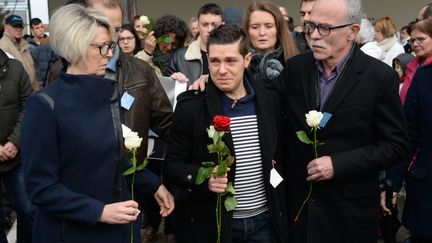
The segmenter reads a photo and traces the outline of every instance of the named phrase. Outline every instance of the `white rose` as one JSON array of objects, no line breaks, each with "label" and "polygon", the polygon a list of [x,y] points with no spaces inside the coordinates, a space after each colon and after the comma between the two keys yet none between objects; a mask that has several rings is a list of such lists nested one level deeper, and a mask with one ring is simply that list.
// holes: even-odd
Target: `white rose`
[{"label": "white rose", "polygon": [[211,125],[208,130],[208,132],[207,130],[209,138],[213,138],[216,131],[214,127],[214,126]]},{"label": "white rose", "polygon": [[148,17],[146,16],[141,16],[139,19],[142,25],[144,26],[150,24],[150,21]]},{"label": "white rose", "polygon": [[143,139],[139,137],[137,132],[135,132],[129,131],[131,132],[126,132],[123,136],[125,139],[124,143],[126,148],[130,150],[134,149],[135,148],[139,148],[141,144],[142,140]]},{"label": "white rose", "polygon": [[307,124],[311,127],[318,127],[323,117],[323,115],[322,113],[315,110],[310,110],[308,114],[305,114],[306,118],[306,120]]}]

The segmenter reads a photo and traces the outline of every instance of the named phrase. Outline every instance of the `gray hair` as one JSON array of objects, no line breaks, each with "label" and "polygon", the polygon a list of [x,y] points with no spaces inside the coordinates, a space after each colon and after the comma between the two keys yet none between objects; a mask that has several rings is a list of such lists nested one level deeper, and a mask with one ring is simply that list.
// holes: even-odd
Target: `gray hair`
[{"label": "gray hair", "polygon": [[364,18],[361,21],[360,30],[358,34],[362,40],[362,43],[373,41],[374,37],[374,28],[370,21]]},{"label": "gray hair", "polygon": [[87,50],[96,35],[97,27],[99,26],[104,27],[108,30],[111,40],[113,37],[113,30],[104,14],[91,8],[86,8],[78,4],[70,4],[60,8],[52,15],[50,23],[50,43],[55,53],[69,63],[72,64],[82,60],[86,63],[86,56]]},{"label": "gray hair", "polygon": [[347,23],[350,23],[361,24],[362,17],[363,15],[362,4],[362,0],[344,0],[346,1],[347,11]]}]

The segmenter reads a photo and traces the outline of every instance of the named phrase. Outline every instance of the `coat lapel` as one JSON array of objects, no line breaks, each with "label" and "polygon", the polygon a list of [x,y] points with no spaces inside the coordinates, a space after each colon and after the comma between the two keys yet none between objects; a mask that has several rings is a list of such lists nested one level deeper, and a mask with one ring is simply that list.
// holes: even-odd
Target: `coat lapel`
[{"label": "coat lapel", "polygon": [[[212,81],[210,77],[209,79],[208,86],[206,90],[206,105],[209,112],[210,118],[210,123],[212,122],[213,118],[217,115],[225,115],[223,112],[223,107],[222,97],[223,93],[219,91]],[[234,155],[234,147],[231,133],[225,133],[223,139],[229,148],[233,155]]]},{"label": "coat lapel", "polygon": [[360,54],[360,50],[357,45],[354,48],[352,55],[348,61],[343,71],[342,75],[335,85],[330,95],[321,110],[329,113],[333,113],[338,106],[352,90],[360,80],[358,73],[362,73],[364,69],[364,65],[363,58]]},{"label": "coat lapel", "polygon": [[311,52],[310,60],[306,61],[304,66],[302,66],[301,75],[301,81],[302,81],[305,100],[305,102],[307,110],[311,110],[318,109],[319,105],[319,92],[317,76],[317,68],[315,64],[315,60],[312,55],[313,55]]}]

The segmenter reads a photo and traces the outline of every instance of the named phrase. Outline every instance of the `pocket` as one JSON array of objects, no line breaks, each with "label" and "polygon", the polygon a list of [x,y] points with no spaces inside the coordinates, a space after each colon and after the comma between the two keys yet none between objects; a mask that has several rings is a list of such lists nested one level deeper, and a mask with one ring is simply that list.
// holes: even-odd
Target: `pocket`
[{"label": "pocket", "polygon": [[367,107],[367,103],[365,102],[344,102],[338,107],[341,109],[348,109],[353,110],[366,109]]}]

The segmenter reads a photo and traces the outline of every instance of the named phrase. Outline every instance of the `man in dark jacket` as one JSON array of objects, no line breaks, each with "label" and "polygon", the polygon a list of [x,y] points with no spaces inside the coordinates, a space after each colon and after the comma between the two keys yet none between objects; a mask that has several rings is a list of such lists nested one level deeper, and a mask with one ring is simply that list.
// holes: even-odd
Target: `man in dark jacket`
[{"label": "man in dark jacket", "polygon": [[[25,191],[19,151],[19,147],[20,127],[27,101],[32,92],[29,76],[19,61],[13,59],[9,59],[5,53],[0,48],[0,177],[5,185],[8,192],[11,197],[13,206],[18,215],[17,234],[17,240],[20,242],[32,242],[33,207]],[[7,242],[3,221],[3,211],[1,208],[0,213],[0,242]],[[1,198],[0,200],[0,209],[1,207]]]},{"label": "man in dark jacket", "polygon": [[48,72],[51,66],[57,59],[57,57],[53,51],[49,43],[49,38],[44,32],[44,28],[42,22],[39,18],[32,18],[30,21],[30,27],[32,35],[27,37],[26,39],[29,44],[29,48],[31,52],[31,55],[35,64],[36,77],[39,82],[41,87],[46,86],[47,82]]},{"label": "man in dark jacket", "polygon": [[[402,161],[408,149],[404,118],[398,92],[398,77],[394,70],[375,59],[364,54],[355,43],[363,13],[361,0],[316,0],[311,12],[309,20],[305,22],[305,33],[311,36],[312,51],[292,58],[287,63],[286,67],[279,77],[278,87],[283,96],[283,106],[286,110],[287,122],[285,138],[287,138],[287,178],[289,217],[291,223],[293,243],[372,243],[378,241],[379,199],[379,171]],[[325,117],[315,138],[324,144],[318,146],[316,156],[311,145],[302,143],[296,136],[296,131],[304,130],[311,139],[313,135],[304,115],[313,110],[321,111]],[[295,219],[308,194],[310,197],[296,222]]]},{"label": "man in dark jacket", "polygon": [[[222,25],[211,32],[207,44],[210,76],[208,88],[205,93],[186,92],[180,95],[173,120],[163,172],[166,180],[172,184],[175,197],[177,211],[173,214],[175,231],[178,243],[189,242],[215,242],[217,238],[217,225],[215,219],[216,196],[226,190],[228,181],[232,182],[237,202],[234,210],[228,211],[222,205],[221,218],[221,242],[287,242],[286,217],[284,208],[285,202],[283,184],[270,184],[275,179],[271,175],[272,168],[283,174],[283,169],[278,150],[278,109],[272,92],[264,88],[259,80],[255,81],[245,71],[251,60],[246,34],[239,27],[232,25]],[[227,175],[217,176],[213,174],[200,185],[195,184],[197,174],[202,162],[211,161],[217,163],[218,159],[209,153],[206,145],[214,143],[207,131],[216,115],[228,116],[231,120],[230,131],[223,136],[223,141],[235,157],[235,161]]]},{"label": "man in dark jacket", "polygon": [[217,5],[213,3],[208,3],[201,7],[197,14],[199,34],[196,40],[190,43],[188,47],[183,47],[175,51],[171,57],[171,61],[168,67],[168,75],[171,75],[172,79],[182,82],[188,82],[188,86],[202,75],[207,75],[209,72],[207,57],[207,50],[206,46],[209,33],[212,30],[223,23],[223,10]]}]

